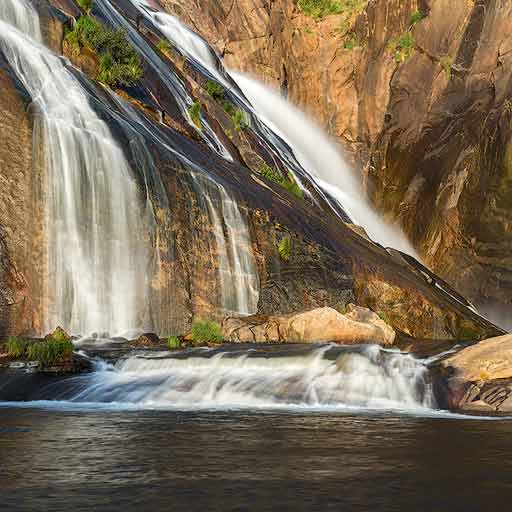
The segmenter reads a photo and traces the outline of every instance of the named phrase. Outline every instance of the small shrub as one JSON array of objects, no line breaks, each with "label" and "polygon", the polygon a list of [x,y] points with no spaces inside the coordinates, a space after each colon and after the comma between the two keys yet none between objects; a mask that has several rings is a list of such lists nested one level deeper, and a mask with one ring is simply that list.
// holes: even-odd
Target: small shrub
[{"label": "small shrub", "polygon": [[303,13],[316,19],[320,19],[326,16],[333,14],[338,14],[342,12],[342,8],[341,1],[337,0],[298,0],[297,4],[299,8]]},{"label": "small shrub", "polygon": [[452,68],[454,61],[452,57],[448,55],[444,55],[446,56],[441,57],[439,63],[441,67],[446,74],[449,79],[451,78],[452,70]]},{"label": "small shrub", "polygon": [[287,176],[285,177],[276,169],[265,163],[260,167],[260,174],[266,179],[274,182],[278,184],[290,192],[294,194],[297,198],[303,199],[304,195],[302,190],[296,181],[292,173],[288,172]]},{"label": "small shrub", "polygon": [[156,46],[159,51],[163,53],[169,52],[171,50],[171,46],[168,40],[164,39],[160,39]]},{"label": "small shrub", "polygon": [[243,110],[238,109],[231,115],[236,131],[239,131],[248,127],[249,125],[246,114]]},{"label": "small shrub", "polygon": [[181,343],[180,339],[176,336],[169,336],[167,342],[168,340],[168,348],[172,350],[181,348]]},{"label": "small shrub", "polygon": [[412,28],[419,23],[425,18],[425,16],[421,11],[417,10],[411,15],[410,22],[410,28]]},{"label": "small shrub", "polygon": [[69,340],[61,339],[57,340],[52,338],[45,341],[33,343],[28,346],[27,353],[29,360],[38,361],[46,365],[51,365],[68,359],[73,354],[73,343]]},{"label": "small shrub", "polygon": [[90,16],[81,16],[75,24],[73,30],[67,33],[66,40],[71,47],[74,53],[79,53],[82,47],[86,47],[95,52],[99,55],[99,70],[97,79],[109,86],[113,87],[122,85],[127,86],[133,85],[143,77],[143,71],[141,61],[136,51],[127,39],[126,33],[122,30],[110,30]]},{"label": "small shrub", "polygon": [[88,13],[91,11],[94,1],[95,0],[77,0],[77,2],[80,7],[84,12]]},{"label": "small shrub", "polygon": [[222,102],[222,106],[225,112],[232,117],[233,117],[236,111],[236,109],[234,105],[229,101],[225,100]]},{"label": "small shrub", "polygon": [[356,35],[352,32],[350,32],[345,36],[344,41],[344,48],[348,50],[352,50],[359,45],[358,44],[358,43]]},{"label": "small shrub", "polygon": [[406,34],[398,38],[392,38],[388,45],[389,50],[394,54],[394,58],[395,62],[399,64],[403,62],[411,56],[414,50],[415,41],[413,35],[408,31]]},{"label": "small shrub", "polygon": [[225,91],[224,87],[220,84],[216,82],[213,80],[209,79],[206,83],[205,88],[208,94],[214,98],[215,100],[219,100],[223,98]]},{"label": "small shrub", "polygon": [[191,119],[196,126],[200,129],[202,129],[201,114],[201,104],[197,101],[196,101],[190,105],[188,109],[188,113]]},{"label": "small shrub", "polygon": [[195,321],[192,326],[192,339],[194,344],[217,343],[222,343],[224,339],[223,338],[222,331],[220,325],[215,322],[211,321]]},{"label": "small shrub", "polygon": [[27,342],[15,336],[10,336],[7,341],[6,346],[6,350],[9,357],[17,359],[24,357],[26,350],[27,346]]},{"label": "small shrub", "polygon": [[278,251],[281,258],[285,261],[289,261],[292,251],[292,241],[290,236],[288,235],[287,235],[282,238],[281,239],[278,244]]}]

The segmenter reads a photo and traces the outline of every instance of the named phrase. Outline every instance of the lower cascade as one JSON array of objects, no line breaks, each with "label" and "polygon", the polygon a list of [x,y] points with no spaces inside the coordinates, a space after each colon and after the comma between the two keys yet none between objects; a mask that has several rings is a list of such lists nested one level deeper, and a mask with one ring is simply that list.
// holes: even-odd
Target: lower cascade
[{"label": "lower cascade", "polygon": [[399,352],[384,350],[375,345],[348,348],[329,345],[314,348],[262,352],[252,349],[233,352],[213,352],[209,350],[197,350],[176,356],[163,352],[152,355],[133,355],[112,365],[99,364],[96,372],[73,379],[73,383],[66,383],[66,390],[59,397],[73,402],[99,403],[147,408],[216,408],[315,407],[424,410],[436,406],[428,380],[426,367],[420,361]]}]

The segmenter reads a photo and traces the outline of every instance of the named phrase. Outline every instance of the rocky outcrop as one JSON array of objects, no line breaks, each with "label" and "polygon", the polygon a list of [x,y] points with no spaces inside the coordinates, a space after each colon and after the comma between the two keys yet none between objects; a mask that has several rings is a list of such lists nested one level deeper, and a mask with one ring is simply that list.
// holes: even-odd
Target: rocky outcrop
[{"label": "rocky outcrop", "polygon": [[478,0],[379,0],[346,3],[343,13],[316,20],[301,12],[295,0],[234,0],[206,1],[198,8],[194,3],[183,0],[159,0],[168,10],[181,18],[215,45],[229,67],[251,72],[284,91],[292,101],[309,111],[331,134],[339,139],[361,172],[372,200],[390,219],[399,221],[429,266],[465,295],[480,305],[488,303],[491,316],[500,305],[512,305],[512,266],[509,256],[512,240],[512,209],[509,202],[512,136],[510,86],[512,69],[509,34],[511,29],[512,5],[503,2]]},{"label": "rocky outcrop", "polygon": [[369,310],[351,304],[348,308],[348,312],[344,315],[332,308],[321,308],[299,313],[282,316],[231,318],[225,319],[222,326],[225,338],[232,342],[306,343],[331,342],[347,344],[372,343],[383,345],[392,345],[396,336],[394,330],[375,314]]},{"label": "rocky outcrop", "polygon": [[451,408],[468,411],[474,411],[512,413],[512,334],[481,341],[477,344],[463,349],[454,355],[441,362],[441,367],[446,378],[446,391],[448,398],[448,404]]}]

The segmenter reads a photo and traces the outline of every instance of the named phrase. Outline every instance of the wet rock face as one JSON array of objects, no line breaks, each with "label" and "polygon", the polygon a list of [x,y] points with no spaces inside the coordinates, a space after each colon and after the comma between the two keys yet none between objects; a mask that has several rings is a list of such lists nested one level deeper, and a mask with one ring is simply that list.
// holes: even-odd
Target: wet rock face
[{"label": "wet rock face", "polygon": [[[509,257],[512,242],[511,173],[512,99],[510,95],[512,64],[510,41],[512,6],[509,2],[476,0],[377,0],[367,3],[359,16],[335,15],[316,21],[300,12],[295,0],[217,1],[208,2],[200,9],[183,0],[161,0],[162,5],[204,35],[223,55],[228,66],[251,72],[285,91],[290,99],[307,110],[333,135],[340,139],[354,163],[360,168],[374,203],[392,219],[399,220],[428,264],[471,300],[510,304],[512,275]],[[423,18],[413,23],[413,13],[422,12]],[[400,44],[410,48],[411,52],[401,49]]]}]

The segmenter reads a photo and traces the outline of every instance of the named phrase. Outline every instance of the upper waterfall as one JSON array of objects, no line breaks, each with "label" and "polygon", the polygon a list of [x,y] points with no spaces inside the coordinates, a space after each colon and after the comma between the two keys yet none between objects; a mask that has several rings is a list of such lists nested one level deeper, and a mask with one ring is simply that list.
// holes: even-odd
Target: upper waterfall
[{"label": "upper waterfall", "polygon": [[[12,16],[0,22],[0,48],[18,77],[32,98],[36,125],[34,133],[36,147],[42,148],[47,172],[45,191],[48,271],[46,289],[47,303],[46,322],[48,331],[59,324],[75,334],[90,334],[94,332],[116,335],[143,330],[147,299],[150,232],[145,197],[141,197],[124,153],[107,126],[90,106],[88,94],[60,56],[56,55],[36,40],[32,29],[37,22],[37,12],[24,2],[8,0],[2,3],[0,15],[11,12],[7,4],[16,7],[17,20],[32,19],[31,23],[16,22],[17,29],[11,24]],[[20,8],[26,8],[25,15],[20,14]]]},{"label": "upper waterfall", "polygon": [[[279,94],[251,77],[234,71],[227,73],[222,67],[222,63],[208,43],[173,16],[159,10],[149,0],[129,0],[148,19],[190,60],[201,67],[205,73],[223,84],[238,99],[239,103],[252,110],[265,131],[265,136],[276,144],[276,149],[287,164],[298,162],[308,181],[317,189],[330,205],[336,204],[341,208],[334,208],[335,212],[344,211],[353,223],[363,226],[372,239],[384,246],[394,248],[415,256],[416,252],[399,227],[386,223],[372,207],[366,198],[359,181],[344,159],[339,148],[307,117]],[[288,148],[278,140],[283,140],[294,154],[286,155]],[[293,169],[289,169],[300,183],[304,176],[297,177]],[[240,89],[242,94],[233,87],[235,83]]]}]

